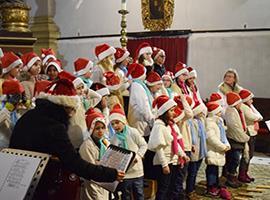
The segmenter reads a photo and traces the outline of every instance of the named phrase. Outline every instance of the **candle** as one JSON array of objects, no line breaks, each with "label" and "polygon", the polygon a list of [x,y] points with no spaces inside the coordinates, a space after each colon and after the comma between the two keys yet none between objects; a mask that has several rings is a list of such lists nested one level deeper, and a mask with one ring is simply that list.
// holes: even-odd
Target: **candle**
[{"label": "candle", "polygon": [[126,4],[126,0],[121,0],[121,10],[126,10],[127,9]]}]

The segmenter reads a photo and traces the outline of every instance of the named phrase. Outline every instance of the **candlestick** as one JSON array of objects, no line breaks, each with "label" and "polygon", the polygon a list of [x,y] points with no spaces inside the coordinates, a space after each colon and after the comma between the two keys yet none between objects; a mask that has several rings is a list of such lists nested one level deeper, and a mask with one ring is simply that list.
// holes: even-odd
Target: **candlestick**
[{"label": "candlestick", "polygon": [[[126,48],[128,39],[127,40],[126,34],[127,34],[126,30],[127,24],[126,16],[129,12],[125,9],[122,9],[117,12],[120,14],[121,14],[121,32],[120,30],[121,36],[120,41],[122,48]],[[124,2],[126,6],[126,1],[124,0],[122,0],[122,3]],[[120,7],[123,8],[122,6]],[[124,4],[120,4],[122,5]]]}]

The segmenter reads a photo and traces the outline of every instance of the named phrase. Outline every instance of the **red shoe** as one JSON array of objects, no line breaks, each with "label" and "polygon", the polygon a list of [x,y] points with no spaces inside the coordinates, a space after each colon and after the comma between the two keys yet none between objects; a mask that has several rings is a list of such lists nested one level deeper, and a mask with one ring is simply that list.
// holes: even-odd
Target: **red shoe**
[{"label": "red shoe", "polygon": [[250,179],[251,182],[254,182],[255,180],[255,178],[251,177],[247,174],[247,173],[246,171],[246,176],[249,180]]},{"label": "red shoe", "polygon": [[228,191],[226,187],[222,187],[221,189],[220,187],[220,198],[227,200],[231,200],[232,196],[231,198],[231,193]]},{"label": "red shoe", "polygon": [[219,196],[220,189],[214,186],[213,186],[209,188],[207,192],[207,194],[209,194],[211,196],[215,197]]},{"label": "red shoe", "polygon": [[251,181],[248,176],[247,176],[245,171],[240,171],[238,176],[238,180],[243,183],[250,183]]}]

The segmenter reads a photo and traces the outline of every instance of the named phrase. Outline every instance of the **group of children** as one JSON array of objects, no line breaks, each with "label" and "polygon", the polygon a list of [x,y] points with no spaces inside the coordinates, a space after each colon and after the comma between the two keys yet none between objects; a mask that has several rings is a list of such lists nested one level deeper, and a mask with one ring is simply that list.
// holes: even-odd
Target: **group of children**
[{"label": "group of children", "polygon": [[[42,49],[40,57],[33,52],[17,55],[12,52],[5,52],[0,55],[2,72],[0,84],[0,91],[2,103],[0,118],[0,149],[8,146],[10,136],[14,125],[19,117],[26,111],[34,107],[36,99],[53,90],[55,86],[54,81],[61,79],[67,79],[72,82],[80,99],[80,103],[77,107],[75,116],[70,119],[69,136],[74,146],[83,158],[89,162],[98,164],[110,143],[114,145],[136,152],[135,159],[125,175],[124,181],[118,185],[117,192],[113,195],[93,182],[88,180],[82,185],[81,199],[100,199],[117,198],[119,190],[121,194],[121,199],[144,199],[144,178],[150,177],[148,170],[152,173],[151,177],[157,181],[156,199],[177,199],[196,198],[195,185],[198,172],[203,161],[206,162],[207,195],[231,200],[231,195],[225,186],[219,183],[219,168],[223,167],[223,174],[227,179],[226,184],[230,187],[239,187],[244,184],[255,180],[248,175],[249,164],[254,152],[255,137],[259,128],[258,123],[263,118],[252,104],[253,93],[248,90],[244,89],[237,84],[238,76],[235,70],[230,69],[225,73],[224,80],[219,86],[218,92],[212,94],[207,102],[202,100],[196,80],[197,76],[196,70],[180,62],[176,63],[174,72],[167,71],[164,65],[166,56],[164,50],[151,46],[147,43],[142,43],[137,49],[134,62],[130,63],[129,53],[126,49],[115,48],[107,44],[98,45],[95,49],[95,54],[98,60],[95,64],[90,60],[85,58],[78,58],[74,63],[74,74],[63,69],[61,62],[56,56],[52,49]],[[130,102],[126,105],[123,96],[128,96]]]}]

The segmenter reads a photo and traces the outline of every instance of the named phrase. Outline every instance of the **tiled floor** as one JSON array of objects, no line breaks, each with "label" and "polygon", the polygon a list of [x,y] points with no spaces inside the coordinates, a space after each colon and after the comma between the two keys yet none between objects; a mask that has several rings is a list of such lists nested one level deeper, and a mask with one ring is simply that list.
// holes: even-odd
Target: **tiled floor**
[{"label": "tiled floor", "polygon": [[[257,200],[270,200],[270,156],[269,156],[262,154],[258,154],[258,152],[252,160],[250,167],[250,174],[255,178],[255,182],[245,185],[238,189],[233,189],[229,188],[232,194],[234,200],[235,199],[241,199],[250,200],[248,199]],[[204,170],[206,165],[204,163],[200,169],[198,176],[197,181],[198,182],[196,190],[199,195],[196,199],[209,200],[212,198],[205,197],[204,192],[205,194],[205,174]],[[252,190],[255,189],[259,189],[260,191],[261,192],[250,191],[248,190]],[[263,188],[261,188],[265,186],[267,187]],[[223,181],[225,180],[220,180]]]}]

